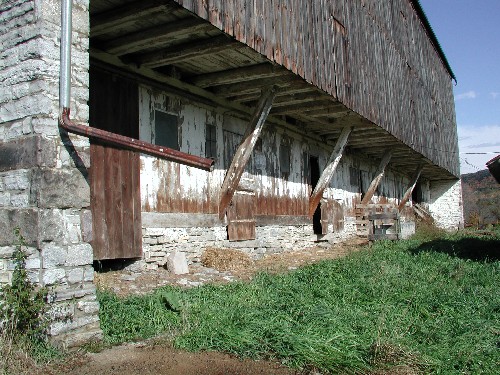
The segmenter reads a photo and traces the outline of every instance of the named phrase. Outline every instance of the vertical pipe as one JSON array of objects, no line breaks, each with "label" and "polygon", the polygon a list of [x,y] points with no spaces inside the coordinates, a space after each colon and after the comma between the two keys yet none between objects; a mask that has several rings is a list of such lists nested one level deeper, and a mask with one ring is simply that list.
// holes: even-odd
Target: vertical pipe
[{"label": "vertical pipe", "polygon": [[72,0],[61,0],[61,30],[60,53],[60,94],[59,101],[61,114],[64,108],[70,108],[71,74],[71,55],[72,33]]}]

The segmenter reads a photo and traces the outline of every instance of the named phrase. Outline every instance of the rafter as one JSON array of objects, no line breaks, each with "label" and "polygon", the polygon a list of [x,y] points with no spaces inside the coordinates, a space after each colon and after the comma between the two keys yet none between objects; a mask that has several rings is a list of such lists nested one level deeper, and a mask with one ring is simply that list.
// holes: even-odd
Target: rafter
[{"label": "rafter", "polygon": [[166,14],[177,8],[173,3],[167,3],[163,0],[144,0],[125,4],[116,8],[96,14],[92,14],[90,19],[91,31],[91,38],[105,34],[118,28],[123,28],[134,23],[138,20],[153,14],[157,14],[161,12]]},{"label": "rafter", "polygon": [[158,48],[173,43],[173,41],[181,39],[189,34],[206,31],[210,30],[213,26],[209,23],[203,22],[195,18],[190,17],[181,20],[135,32],[117,38],[105,43],[101,48],[109,53],[120,56],[125,54],[137,52],[143,49]]},{"label": "rafter", "polygon": [[129,59],[138,65],[150,68],[156,68],[162,66],[175,64],[197,57],[221,53],[229,49],[240,48],[244,46],[224,35],[216,37],[169,47],[162,50],[143,54],[139,56],[135,56]]}]

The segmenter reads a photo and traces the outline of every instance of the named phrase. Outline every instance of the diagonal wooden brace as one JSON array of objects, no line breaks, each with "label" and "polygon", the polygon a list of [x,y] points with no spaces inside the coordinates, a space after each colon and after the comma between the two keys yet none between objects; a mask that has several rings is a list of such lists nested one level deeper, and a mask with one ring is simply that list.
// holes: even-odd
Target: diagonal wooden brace
[{"label": "diagonal wooden brace", "polygon": [[256,143],[271,109],[273,101],[276,95],[277,88],[274,86],[262,92],[261,96],[249,123],[243,140],[237,150],[225,177],[221,190],[219,208],[219,219],[223,219],[227,208],[232,199],[241,177],[254,149]]},{"label": "diagonal wooden brace", "polygon": [[401,211],[410,198],[418,180],[425,165],[425,163],[421,162],[417,168],[409,183],[407,188],[398,206],[398,210]]},{"label": "diagonal wooden brace", "polygon": [[366,204],[370,201],[374,194],[385,172],[385,169],[391,159],[393,150],[389,148],[384,154],[379,165],[374,178],[371,183],[366,193],[361,202],[361,204]]},{"label": "diagonal wooden brace", "polygon": [[332,177],[342,157],[344,149],[348,141],[349,136],[353,128],[351,126],[347,126],[343,128],[326,166],[320,178],[317,183],[315,188],[309,200],[309,216],[313,215],[322,197],[324,191],[329,184]]}]

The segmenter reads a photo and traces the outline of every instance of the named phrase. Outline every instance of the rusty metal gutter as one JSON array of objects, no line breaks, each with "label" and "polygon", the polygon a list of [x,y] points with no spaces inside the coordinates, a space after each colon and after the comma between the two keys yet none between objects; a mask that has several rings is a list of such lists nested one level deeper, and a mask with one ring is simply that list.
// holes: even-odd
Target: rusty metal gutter
[{"label": "rusty metal gutter", "polygon": [[74,123],[70,118],[71,67],[72,0],[62,0],[61,9],[61,36],[60,59],[60,81],[59,104],[59,126],[66,131],[72,133],[101,141],[106,143],[162,158],[168,160],[209,171],[213,169],[214,160],[197,156],[166,147],[160,146],[93,127]]}]

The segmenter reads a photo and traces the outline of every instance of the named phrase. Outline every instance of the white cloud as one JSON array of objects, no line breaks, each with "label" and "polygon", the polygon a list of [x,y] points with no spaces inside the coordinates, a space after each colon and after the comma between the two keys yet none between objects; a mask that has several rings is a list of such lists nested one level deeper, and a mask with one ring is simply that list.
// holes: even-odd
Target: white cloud
[{"label": "white cloud", "polygon": [[498,153],[500,153],[500,143],[496,140],[500,140],[500,124],[496,125],[480,126],[458,126],[461,172],[462,174],[467,173],[473,173],[486,168],[485,163],[492,158]]},{"label": "white cloud", "polygon": [[472,90],[461,94],[459,94],[455,96],[455,100],[471,99],[475,99],[478,96],[476,92]]},{"label": "white cloud", "polygon": [[498,96],[499,98],[500,94],[499,92],[491,92],[490,94],[491,96],[494,100],[497,99]]}]

